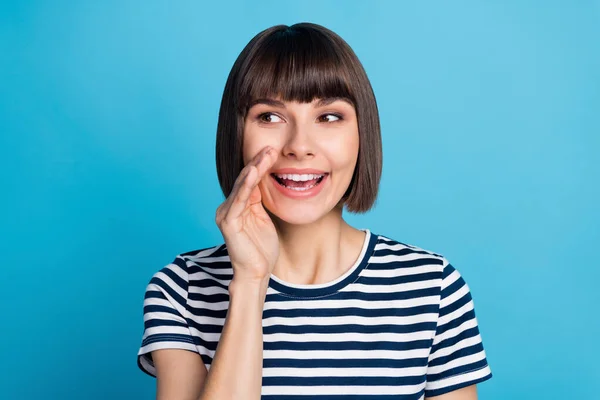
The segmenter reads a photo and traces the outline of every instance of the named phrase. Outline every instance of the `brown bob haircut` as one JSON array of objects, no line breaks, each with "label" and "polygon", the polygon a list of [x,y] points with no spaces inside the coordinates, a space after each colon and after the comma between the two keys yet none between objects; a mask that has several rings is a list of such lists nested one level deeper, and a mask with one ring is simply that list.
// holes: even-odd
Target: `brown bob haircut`
[{"label": "brown bob haircut", "polygon": [[219,183],[226,198],[231,193],[234,183],[244,166],[243,161],[242,146],[245,117],[253,101],[264,98],[278,98],[284,101],[311,102],[316,98],[321,99],[336,97],[347,99],[355,107],[359,133],[359,148],[357,164],[350,184],[342,199],[347,210],[354,213],[364,213],[372,208],[377,197],[382,168],[382,149],[379,118],[376,100],[370,83],[362,65],[350,46],[337,34],[322,26],[310,23],[298,23],[290,26],[277,25],[260,32],[245,46],[232,67],[225,86],[219,113],[216,142],[216,164]]}]

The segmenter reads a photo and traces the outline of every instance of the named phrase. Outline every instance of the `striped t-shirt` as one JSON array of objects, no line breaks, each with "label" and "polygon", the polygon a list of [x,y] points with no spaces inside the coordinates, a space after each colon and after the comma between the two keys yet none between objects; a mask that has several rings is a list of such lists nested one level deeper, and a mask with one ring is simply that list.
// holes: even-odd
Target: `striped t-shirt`
[{"label": "striped t-shirt", "polygon": [[[271,275],[263,312],[263,343],[262,400],[327,400],[351,398],[357,400],[416,400],[438,395],[487,380],[492,376],[482,343],[469,288],[457,270],[441,255],[366,231],[366,236],[359,259],[344,275],[329,283],[314,285],[290,284]],[[185,349],[198,353],[209,370],[228,311],[228,289],[233,273],[225,244],[181,254],[153,276],[147,288],[144,303],[145,330],[138,356],[138,367],[151,375],[156,375],[150,352],[164,348]]]}]

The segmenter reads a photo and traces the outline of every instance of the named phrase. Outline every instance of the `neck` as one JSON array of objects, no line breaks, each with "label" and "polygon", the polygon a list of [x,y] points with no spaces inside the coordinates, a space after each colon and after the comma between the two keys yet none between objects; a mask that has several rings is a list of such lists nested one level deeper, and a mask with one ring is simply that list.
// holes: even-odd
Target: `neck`
[{"label": "neck", "polygon": [[318,284],[330,282],[342,275],[353,266],[360,254],[364,241],[365,233],[348,225],[342,217],[342,207],[337,207],[322,218],[310,224],[298,225],[286,223],[271,214],[278,233],[280,245],[280,252],[278,260],[273,271],[273,275],[280,279],[293,284]]}]

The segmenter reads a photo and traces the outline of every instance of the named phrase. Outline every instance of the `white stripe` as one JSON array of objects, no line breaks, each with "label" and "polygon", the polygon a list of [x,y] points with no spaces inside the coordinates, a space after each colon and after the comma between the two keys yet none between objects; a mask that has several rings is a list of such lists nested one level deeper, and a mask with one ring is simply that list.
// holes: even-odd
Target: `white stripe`
[{"label": "white stripe", "polygon": [[432,344],[432,345],[436,345],[444,340],[452,338],[456,336],[464,331],[477,326],[477,321],[473,318],[465,321],[457,327],[450,329],[441,334],[436,335]]},{"label": "white stripe", "polygon": [[[437,313],[423,313],[418,315],[401,317],[399,316],[366,317],[360,316],[336,316],[314,317],[294,317],[290,318],[282,317],[269,317],[263,319],[263,327],[278,325],[293,326],[303,326],[307,325],[330,326],[349,324],[367,325],[370,326],[391,324],[396,325],[407,325],[425,322],[435,322],[438,315]],[[218,320],[213,318],[209,319]]]},{"label": "white stripe", "polygon": [[158,327],[151,327],[145,330],[144,334],[144,338],[148,337],[152,335],[160,335],[177,334],[181,334],[185,335],[190,336],[190,331],[187,327],[171,326],[160,326]]},{"label": "white stripe", "polygon": [[404,276],[410,276],[427,273],[436,272],[440,272],[441,270],[439,265],[433,265],[429,264],[431,265],[427,265],[416,267],[405,268],[385,269],[381,270],[371,269],[365,269],[360,275],[366,277],[381,278],[388,278]]},{"label": "white stripe", "polygon": [[481,343],[480,334],[475,336],[464,339],[457,343],[452,346],[447,347],[439,349],[430,355],[429,358],[430,361],[434,360],[438,358],[450,355],[461,349],[475,345]]},{"label": "white stripe", "polygon": [[[188,304],[191,309],[200,310],[205,310],[220,311],[227,310],[229,306],[229,302],[227,301],[212,303],[201,301],[188,299]],[[191,314],[191,318],[197,319],[199,318],[192,315]],[[202,321],[197,321],[200,322]]]},{"label": "white stripe", "polygon": [[[415,253],[417,254],[405,255],[400,255],[392,254],[381,256],[374,255],[369,259],[369,263],[374,264],[384,264],[394,262],[410,261],[410,260],[439,258],[434,256],[426,254],[421,254]],[[435,262],[430,265],[436,265],[441,271],[441,266]]]},{"label": "white stripe", "polygon": [[[170,270],[174,272],[178,277],[185,281],[187,281],[187,271],[183,270],[179,265],[173,263],[169,263],[165,268]],[[159,271],[156,275],[161,274],[163,273]]]},{"label": "white stripe", "polygon": [[449,296],[441,299],[440,309],[442,309],[452,304],[456,301],[461,299],[463,297],[469,293],[469,288],[465,285],[463,285],[460,289],[456,291]]},{"label": "white stripe", "polygon": [[393,351],[395,350],[263,350],[264,359],[284,359],[301,360],[334,359],[339,360],[356,359],[371,360],[375,359],[382,360],[405,360],[415,358],[427,358],[430,350],[428,347],[423,349],[403,350]]},{"label": "white stripe", "polygon": [[[229,285],[231,281],[230,279],[225,280],[216,278],[213,276],[202,270],[201,271],[193,273],[189,275],[189,279],[190,281],[197,280],[203,280],[208,279],[226,286],[230,286]],[[228,275],[220,270],[219,270],[218,274],[221,275],[221,274],[226,275]]]},{"label": "white stripe", "polygon": [[204,264],[219,263],[226,263],[230,262],[230,258],[229,255],[225,255],[227,256],[209,257],[192,257],[188,259],[201,266]]},{"label": "white stripe", "polygon": [[443,372],[454,368],[471,364],[481,361],[485,358],[485,352],[483,351],[478,352],[478,353],[455,359],[445,364],[428,368],[427,371],[428,374],[438,374]]},{"label": "white stripe", "polygon": [[204,295],[225,294],[229,295],[229,290],[225,288],[223,288],[219,286],[213,286],[205,288],[201,287],[191,286],[189,288],[189,293],[195,293]]},{"label": "white stripe", "polygon": [[[182,288],[177,284],[167,275],[162,272],[156,272],[155,277],[163,281],[166,286],[170,288],[174,291],[180,296],[185,299],[187,298],[187,294],[186,290]],[[154,290],[163,292],[166,297],[170,300],[173,300],[164,289],[160,285],[151,282],[148,286]]]},{"label": "white stripe", "polygon": [[456,281],[460,278],[460,273],[456,270],[455,270],[449,275],[443,279],[441,287],[441,291],[445,289]]},{"label": "white stripe", "polygon": [[[173,304],[171,303],[166,299],[153,297],[149,297],[144,300],[144,306],[161,306],[173,309]],[[154,290],[156,291],[160,291],[162,294],[162,290]]]},{"label": "white stripe", "polygon": [[352,377],[402,377],[421,376],[426,373],[426,367],[390,368],[277,368],[263,368],[263,377]]},{"label": "white stripe", "polygon": [[405,255],[399,255],[399,257],[405,257],[408,259],[412,259],[433,258],[440,259],[440,256],[436,255],[431,252],[417,247],[404,244],[400,243],[392,243],[394,244],[386,243],[378,243],[375,247],[375,251],[380,250],[402,251],[403,250],[410,250],[414,251]]},{"label": "white stripe", "polygon": [[[145,313],[144,317],[143,315],[144,322],[155,319],[174,321],[176,321],[182,323],[187,323],[185,319],[178,314],[174,314],[165,312],[148,312],[150,313]],[[171,326],[167,326],[165,327],[169,327]]]},{"label": "white stripe", "polygon": [[473,371],[462,374],[456,375],[439,381],[431,382],[427,382],[426,386],[426,390],[435,390],[459,384],[461,383],[473,381],[484,377],[492,372],[491,371],[489,366]]},{"label": "white stripe", "polygon": [[[304,300],[300,301],[266,302],[264,306],[264,310],[285,310],[308,309],[325,309],[332,308],[339,309],[348,308],[375,309],[379,310],[384,309],[404,309],[427,305],[437,305],[439,302],[439,296],[430,296],[408,299],[384,300],[371,300],[352,299],[344,300],[334,299],[312,300],[308,302]],[[194,304],[191,300],[189,304]]]},{"label": "white stripe", "polygon": [[389,238],[381,235],[379,235],[379,239],[380,239],[386,242],[390,242],[395,244],[399,244],[404,247],[410,249],[418,251],[422,251],[426,252],[431,253],[431,252],[416,246],[406,243],[400,243],[395,240]]},{"label": "white stripe", "polygon": [[285,342],[304,343],[317,342],[338,343],[354,341],[368,343],[382,341],[402,343],[403,342],[432,339],[433,331],[419,331],[419,332],[399,334],[397,333],[366,333],[346,332],[338,334],[328,333],[301,333],[297,334],[285,333],[264,334],[264,343],[273,342]]},{"label": "white stripe", "polygon": [[367,293],[399,293],[407,291],[434,288],[439,287],[439,280],[425,280],[423,281],[412,282],[399,284],[379,285],[369,285],[357,283],[350,284],[341,290],[342,292],[353,291],[359,291]]},{"label": "white stripe", "polygon": [[471,300],[460,308],[446,315],[439,318],[438,322],[438,326],[443,326],[450,322],[458,319],[468,312],[472,310],[473,310],[473,303]]},{"label": "white stripe", "polygon": [[154,342],[140,348],[138,355],[146,354],[156,350],[163,349],[184,349],[193,351],[197,352],[196,347],[192,343],[175,341],[161,341],[159,342]]},{"label": "white stripe", "polygon": [[262,396],[271,395],[296,395],[300,392],[305,396],[330,395],[404,395],[417,393],[425,386],[421,384],[419,385],[391,386],[350,386],[352,385],[343,386],[263,386],[261,392]]},{"label": "white stripe", "polygon": [[401,243],[383,242],[379,242],[381,243],[377,243],[375,247],[375,251],[382,250],[394,250],[399,251],[407,249],[411,249],[410,248]]},{"label": "white stripe", "polygon": [[193,261],[199,260],[205,258],[206,258],[216,252],[221,246],[222,245],[219,245],[212,247],[201,251],[193,255],[184,256],[188,259],[188,260]]}]

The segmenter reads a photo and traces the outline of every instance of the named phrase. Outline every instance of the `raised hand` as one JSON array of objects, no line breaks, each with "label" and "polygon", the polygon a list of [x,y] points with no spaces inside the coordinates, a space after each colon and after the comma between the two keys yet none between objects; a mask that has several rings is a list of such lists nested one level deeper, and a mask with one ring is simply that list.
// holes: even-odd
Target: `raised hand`
[{"label": "raised hand", "polygon": [[261,203],[261,195],[258,184],[275,162],[278,156],[275,150],[267,146],[258,153],[241,171],[228,198],[219,206],[216,212],[216,222],[224,238],[234,271],[234,281],[244,281],[261,282],[268,279],[276,263],[279,253],[279,240],[274,224]]}]

